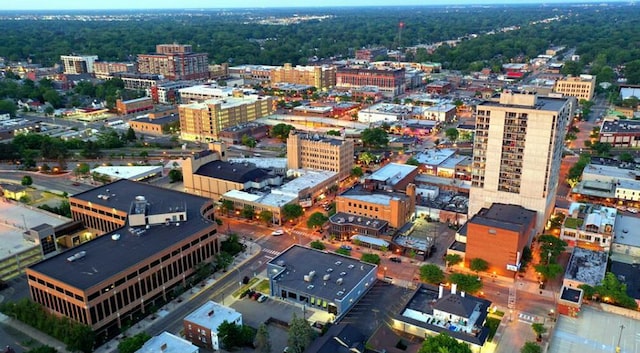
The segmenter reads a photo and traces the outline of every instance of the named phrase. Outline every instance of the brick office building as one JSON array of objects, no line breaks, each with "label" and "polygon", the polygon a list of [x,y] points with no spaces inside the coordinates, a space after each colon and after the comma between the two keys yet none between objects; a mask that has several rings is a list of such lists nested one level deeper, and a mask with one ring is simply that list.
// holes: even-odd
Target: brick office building
[{"label": "brick office building", "polygon": [[493,203],[490,208],[483,208],[467,222],[465,264],[467,268],[473,258],[481,258],[487,261],[489,265],[489,271],[501,276],[513,277],[519,269],[523,248],[529,245],[535,233],[536,212],[529,210],[517,205]]},{"label": "brick office building", "polygon": [[357,89],[369,86],[377,87],[385,97],[392,98],[404,93],[405,91],[405,68],[399,68],[373,69],[365,68],[338,68],[336,75],[336,87],[340,89]]},{"label": "brick office building", "polygon": [[161,44],[156,46],[156,53],[152,54],[139,54],[137,59],[138,69],[139,73],[163,75],[166,79],[173,80],[200,80],[209,78],[208,54],[204,53],[194,53],[191,45],[169,44]]},{"label": "brick office building", "polygon": [[212,260],[219,250],[219,240],[213,219],[214,205],[210,199],[122,179],[118,181],[72,196],[70,200],[74,219],[81,219],[94,229],[103,229],[107,232],[66,252],[50,258],[30,267],[26,271],[31,298],[51,312],[90,326],[98,335],[115,336],[129,320],[145,315],[152,307],[160,305],[171,298],[173,286],[186,285],[186,279],[194,273],[194,268],[200,263]]}]

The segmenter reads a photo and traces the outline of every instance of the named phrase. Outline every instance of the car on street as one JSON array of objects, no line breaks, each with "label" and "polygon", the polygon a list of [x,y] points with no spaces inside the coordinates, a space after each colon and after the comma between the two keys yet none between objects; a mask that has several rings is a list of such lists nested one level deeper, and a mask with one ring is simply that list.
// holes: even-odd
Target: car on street
[{"label": "car on street", "polygon": [[401,258],[397,257],[391,257],[390,260],[391,261],[396,263],[400,263],[402,262]]},{"label": "car on street", "polygon": [[280,236],[284,234],[284,231],[280,229],[278,230],[276,230],[271,233],[272,236]]},{"label": "car on street", "polygon": [[626,209],[628,210],[627,211],[631,213],[634,213],[635,214],[639,212],[640,211],[636,208],[630,207]]},{"label": "car on street", "polygon": [[340,249],[351,251],[352,249],[352,247],[348,245],[342,245],[341,244]]}]

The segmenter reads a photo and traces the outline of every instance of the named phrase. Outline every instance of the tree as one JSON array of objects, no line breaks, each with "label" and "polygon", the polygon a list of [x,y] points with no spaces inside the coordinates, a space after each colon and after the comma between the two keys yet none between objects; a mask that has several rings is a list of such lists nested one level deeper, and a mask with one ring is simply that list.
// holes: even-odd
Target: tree
[{"label": "tree", "polygon": [[244,218],[249,219],[253,219],[255,215],[255,210],[253,206],[251,205],[244,205],[243,210],[242,208],[241,214]]},{"label": "tree", "polygon": [[290,323],[287,342],[291,353],[303,353],[304,351],[310,344],[315,338],[315,332],[304,318],[298,318],[294,312]]},{"label": "tree", "polygon": [[170,180],[170,183],[173,183],[183,181],[183,175],[181,170],[177,169],[173,169],[169,171],[168,176]]},{"label": "tree", "polygon": [[635,60],[630,62],[625,65],[624,74],[627,79],[627,83],[630,84],[640,84],[640,60]]},{"label": "tree", "polygon": [[561,73],[565,75],[571,75],[576,77],[580,75],[582,73],[583,67],[578,61],[566,61],[563,66],[561,70]]},{"label": "tree", "polygon": [[324,250],[326,247],[323,242],[322,242],[319,240],[315,240],[310,243],[311,248],[320,250]]},{"label": "tree", "polygon": [[117,348],[120,353],[134,353],[140,349],[144,344],[147,341],[152,338],[150,335],[145,332],[141,332],[131,337],[124,339],[119,343]]},{"label": "tree", "polygon": [[386,146],[388,144],[389,140],[387,132],[381,128],[368,128],[363,130],[361,134],[361,139],[364,146],[377,148]]},{"label": "tree", "polygon": [[363,253],[361,256],[361,260],[368,263],[378,265],[380,264],[380,258],[377,254],[367,253]]},{"label": "tree", "polygon": [[557,257],[563,252],[564,252],[567,245],[565,241],[559,238],[552,235],[542,235],[537,239],[540,244],[540,257],[545,259],[546,263],[556,262]]},{"label": "tree", "polygon": [[241,144],[250,148],[255,148],[257,144],[257,143],[256,139],[252,136],[251,136],[244,134],[241,139]]},{"label": "tree", "polygon": [[351,255],[351,251],[347,249],[343,248],[339,248],[335,250],[335,253],[346,256],[350,256]]},{"label": "tree", "polygon": [[257,353],[271,353],[272,351],[269,332],[267,327],[264,323],[259,326],[255,337],[254,344]]},{"label": "tree", "polygon": [[445,130],[445,135],[448,139],[449,141],[454,142],[458,139],[459,135],[459,131],[455,128],[447,128],[449,129]]},{"label": "tree", "polygon": [[444,273],[441,268],[434,264],[427,264],[420,267],[420,279],[425,282],[433,284],[438,284],[443,282],[445,278]]},{"label": "tree", "polygon": [[125,135],[125,136],[124,140],[129,142],[134,141],[136,140],[136,136],[135,132],[132,127],[129,127]]},{"label": "tree", "polygon": [[626,162],[631,163],[629,162],[634,162],[634,157],[628,152],[624,152],[619,155],[619,160],[622,162]]},{"label": "tree", "polygon": [[359,154],[358,160],[362,163],[368,165],[375,160],[375,156],[370,152],[366,151]]},{"label": "tree", "polygon": [[271,224],[273,221],[273,212],[268,210],[263,210],[258,214],[258,218],[267,225]]},{"label": "tree", "polygon": [[460,342],[454,338],[451,337],[445,333],[440,333],[440,334],[433,336],[430,335],[426,337],[421,347],[418,351],[418,353],[472,353],[472,351],[468,344]]},{"label": "tree", "polygon": [[603,301],[612,303],[626,308],[633,309],[637,309],[637,302],[627,294],[627,286],[619,281],[615,274],[607,272],[602,282],[593,288],[595,292]]},{"label": "tree", "polygon": [[486,260],[479,258],[472,258],[470,262],[470,269],[475,272],[477,276],[479,272],[486,271],[489,267],[488,263]]},{"label": "tree", "polygon": [[420,166],[420,162],[415,158],[414,157],[410,157],[405,163],[405,164],[410,165],[416,166]]},{"label": "tree", "polygon": [[6,112],[10,114],[10,116],[14,117],[16,116],[17,108],[16,104],[11,100],[0,100],[0,111],[2,112]]},{"label": "tree", "polygon": [[233,256],[228,253],[224,251],[222,251],[215,256],[215,259],[216,267],[220,269],[224,272],[226,272],[227,268],[233,263]]},{"label": "tree", "polygon": [[354,167],[351,172],[351,175],[357,178],[359,178],[363,176],[363,171],[361,167]]},{"label": "tree", "polygon": [[31,176],[27,175],[24,175],[21,180],[21,184],[24,186],[29,186],[33,184],[33,180]]},{"label": "tree", "polygon": [[528,341],[530,342],[525,342],[524,346],[521,348],[520,353],[542,353],[542,348],[535,342]]},{"label": "tree", "polygon": [[242,345],[242,331],[240,326],[232,322],[231,323],[225,320],[218,326],[218,337],[221,337],[221,342],[223,346],[226,350],[231,350]]},{"label": "tree", "polygon": [[326,216],[321,212],[316,212],[312,214],[311,215],[307,221],[307,227],[310,228],[322,227],[328,220],[328,217]]},{"label": "tree", "polygon": [[326,135],[331,136],[341,136],[341,135],[340,131],[336,130],[328,130],[326,133]]},{"label": "tree", "polygon": [[283,207],[282,212],[283,218],[286,220],[293,220],[298,218],[302,216],[304,212],[302,207],[300,205],[296,204],[288,204]]},{"label": "tree", "polygon": [[464,274],[458,273],[454,273],[449,276],[449,281],[457,284],[458,290],[463,291],[470,293],[475,293],[482,289],[483,285],[482,281],[478,279],[478,277],[474,275]]},{"label": "tree", "polygon": [[45,115],[46,116],[51,116],[55,113],[55,109],[50,105],[49,105],[47,106],[46,107],[44,111]]},{"label": "tree", "polygon": [[541,339],[543,334],[547,332],[547,328],[541,323],[533,323],[532,325],[532,329],[536,335],[538,341],[539,340]]},{"label": "tree", "polygon": [[271,137],[274,137],[279,138],[284,142],[286,141],[291,131],[295,130],[294,126],[282,123],[281,123],[272,127],[270,133]]},{"label": "tree", "polygon": [[234,202],[230,200],[226,199],[223,199],[221,203],[221,208],[227,215],[234,210]]},{"label": "tree", "polygon": [[534,265],[534,269],[542,276],[543,281],[555,279],[558,275],[562,274],[564,270],[562,266],[556,263],[551,263]]},{"label": "tree", "polygon": [[463,261],[462,257],[458,254],[447,254],[445,257],[445,261],[448,267],[454,266],[458,264]]},{"label": "tree", "polygon": [[38,347],[28,350],[30,351],[26,351],[26,353],[58,353],[58,350],[53,347],[47,345],[43,345]]}]

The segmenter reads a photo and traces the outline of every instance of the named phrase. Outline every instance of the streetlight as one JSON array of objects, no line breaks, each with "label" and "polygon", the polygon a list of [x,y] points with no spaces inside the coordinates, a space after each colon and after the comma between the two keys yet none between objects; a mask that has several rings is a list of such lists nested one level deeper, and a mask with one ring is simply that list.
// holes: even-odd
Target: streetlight
[{"label": "streetlight", "polygon": [[620,331],[618,340],[616,348],[616,353],[620,353],[621,352],[621,348],[620,345],[622,332],[625,327],[624,325],[620,325]]}]

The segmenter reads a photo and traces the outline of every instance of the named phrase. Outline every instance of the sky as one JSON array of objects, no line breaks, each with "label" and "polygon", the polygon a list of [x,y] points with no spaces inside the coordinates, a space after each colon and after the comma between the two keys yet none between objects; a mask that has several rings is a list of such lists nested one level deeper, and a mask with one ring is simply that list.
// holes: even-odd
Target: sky
[{"label": "sky", "polygon": [[297,0],[173,0],[108,0],[98,1],[76,0],[3,0],[3,5],[0,10],[59,10],[82,9],[144,9],[189,8],[235,8],[290,7],[326,7],[349,6],[382,6],[423,5],[427,4],[434,5],[497,4],[542,3],[548,4],[559,3],[594,3],[613,2],[609,0],[516,0],[434,0],[430,1],[420,0]]}]

